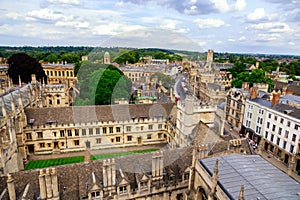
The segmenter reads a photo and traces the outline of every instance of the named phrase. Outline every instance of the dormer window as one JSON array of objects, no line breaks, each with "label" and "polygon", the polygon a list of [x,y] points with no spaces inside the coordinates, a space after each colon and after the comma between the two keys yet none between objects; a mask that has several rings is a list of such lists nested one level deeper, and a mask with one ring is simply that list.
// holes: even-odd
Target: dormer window
[{"label": "dormer window", "polygon": [[189,173],[184,173],[184,181],[190,180],[189,179]]},{"label": "dormer window", "polygon": [[91,196],[93,200],[95,199],[99,199],[100,195],[100,191],[95,191],[97,192],[91,192]]},{"label": "dormer window", "polygon": [[125,186],[120,186],[119,189],[119,193],[122,194],[127,193],[127,187]]},{"label": "dormer window", "polygon": [[140,189],[147,189],[148,188],[147,183],[148,182],[141,182],[140,185]]}]

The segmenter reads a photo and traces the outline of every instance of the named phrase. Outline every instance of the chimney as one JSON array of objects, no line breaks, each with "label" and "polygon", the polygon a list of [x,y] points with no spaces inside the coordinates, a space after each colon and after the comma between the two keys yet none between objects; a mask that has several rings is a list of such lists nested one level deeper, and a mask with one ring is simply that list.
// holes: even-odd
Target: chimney
[{"label": "chimney", "polygon": [[273,93],[272,102],[272,107],[273,107],[278,104],[280,99],[280,94],[281,96],[280,92],[276,92],[278,93]]},{"label": "chimney", "polygon": [[41,168],[39,176],[39,180],[40,196],[41,200],[45,200],[47,196],[46,195],[46,187],[45,176],[43,171]]},{"label": "chimney", "polygon": [[52,199],[52,181],[49,168],[46,169],[45,179],[46,185],[47,199]]},{"label": "chimney", "polygon": [[52,179],[52,183],[53,197],[52,199],[55,200],[59,200],[59,195],[58,184],[57,173],[55,168],[52,168],[51,179]]},{"label": "chimney", "polygon": [[254,87],[253,86],[250,90],[250,98],[251,100],[256,98],[257,96],[257,91],[258,89]]},{"label": "chimney", "polygon": [[115,181],[116,177],[116,173],[115,160],[113,159],[108,159],[103,161],[103,181],[104,187],[114,186],[116,182]]},{"label": "chimney", "polygon": [[152,154],[152,177],[162,177],[163,171],[163,153],[162,151],[160,152],[156,152]]}]

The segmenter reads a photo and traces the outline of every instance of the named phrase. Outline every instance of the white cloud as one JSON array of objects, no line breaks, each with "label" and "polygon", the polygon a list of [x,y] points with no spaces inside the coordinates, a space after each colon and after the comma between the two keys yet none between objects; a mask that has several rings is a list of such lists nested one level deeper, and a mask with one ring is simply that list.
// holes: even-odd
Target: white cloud
[{"label": "white cloud", "polygon": [[120,7],[124,6],[124,2],[122,1],[118,1],[120,2],[116,2],[115,5],[116,6]]},{"label": "white cloud", "polygon": [[244,0],[237,0],[235,5],[234,6],[236,10],[240,11],[245,9],[246,5],[246,1]]},{"label": "white cloud", "polygon": [[288,44],[292,46],[296,45],[295,44],[294,42],[289,42]]},{"label": "white cloud", "polygon": [[227,12],[229,10],[229,6],[227,0],[211,0],[212,4],[213,2],[215,6],[220,12]]},{"label": "white cloud", "polygon": [[281,22],[273,22],[275,23],[269,22],[265,22],[267,23],[263,23],[253,24],[247,27],[247,29],[253,29],[265,31],[269,32],[278,33],[286,33],[293,32],[293,31],[287,23]]},{"label": "white cloud", "polygon": [[49,0],[47,1],[51,3],[64,4],[75,5],[79,5],[80,4],[80,0]]},{"label": "white cloud", "polygon": [[239,11],[244,10],[245,6],[246,8],[246,4],[245,0],[236,0],[236,2],[231,4],[228,3],[227,0],[210,0],[218,10],[222,13],[230,11],[238,10]]},{"label": "white cloud", "polygon": [[251,21],[254,21],[262,19],[265,17],[265,13],[264,8],[258,8],[256,9],[252,12],[253,13],[248,14],[247,19]]},{"label": "white cloud", "polygon": [[220,41],[216,41],[215,44],[222,44],[224,42],[222,41],[218,40]]},{"label": "white cloud", "polygon": [[228,41],[231,42],[235,42],[235,39],[229,38]]},{"label": "white cloud", "polygon": [[191,30],[188,28],[179,28],[181,29],[176,29],[173,31],[180,33],[187,33]]},{"label": "white cloud", "polygon": [[223,26],[225,24],[224,21],[217,19],[208,18],[204,19],[197,19],[193,21],[199,26],[197,27],[204,29],[213,28],[217,28]]},{"label": "white cloud", "polygon": [[280,34],[276,33],[270,33],[272,34],[265,33],[261,33],[263,34],[258,34],[258,36],[257,40],[269,41],[276,40],[280,37]]},{"label": "white cloud", "polygon": [[11,13],[7,13],[6,16],[10,18],[15,20],[16,19],[22,16],[21,14],[14,12],[9,12]]},{"label": "white cloud", "polygon": [[111,22],[113,23],[102,24],[104,25],[95,26],[92,31],[93,34],[96,35],[116,35],[123,32],[127,32],[136,30],[144,28],[144,27],[137,25],[133,25],[117,23],[118,22]]},{"label": "white cloud", "polygon": [[242,41],[246,40],[246,37],[244,36],[242,36],[237,40]]},{"label": "white cloud", "polygon": [[90,23],[86,21],[80,22],[82,21],[59,21],[54,24],[57,26],[63,26],[63,27],[67,26],[79,28],[88,28],[90,24]]},{"label": "white cloud", "polygon": [[178,22],[176,21],[178,20],[165,19],[167,20],[163,20],[161,21],[162,25],[160,25],[160,28],[165,28],[173,30],[176,28]]},{"label": "white cloud", "polygon": [[57,13],[53,11],[48,9],[49,8],[43,8],[45,9],[35,10],[34,10],[30,12],[27,14],[28,18],[28,19],[37,20],[35,19],[52,20],[58,20],[65,17],[64,16],[64,15],[60,13]]},{"label": "white cloud", "polygon": [[201,46],[202,47],[207,45],[207,43],[202,41],[203,42],[198,42],[199,46]]}]

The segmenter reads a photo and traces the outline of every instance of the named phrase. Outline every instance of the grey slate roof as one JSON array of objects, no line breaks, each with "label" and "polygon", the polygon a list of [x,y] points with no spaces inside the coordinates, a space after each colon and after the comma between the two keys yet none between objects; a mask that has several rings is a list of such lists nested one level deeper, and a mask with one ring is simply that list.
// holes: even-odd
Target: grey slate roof
[{"label": "grey slate roof", "polygon": [[273,199],[271,200],[277,199],[300,200],[300,184],[281,171],[258,155],[246,155],[234,154],[232,155],[223,156],[216,158],[208,158],[200,160],[200,162],[208,171],[212,175],[215,165],[216,159],[219,159],[219,180],[218,184],[224,188],[225,192],[229,195],[231,199],[238,199],[239,192],[242,184],[246,185],[245,186],[245,199]]},{"label": "grey slate roof", "polygon": [[288,114],[288,115],[298,119],[300,119],[300,109],[297,108],[289,105],[283,104],[279,104],[275,105],[272,109],[282,113],[286,114],[286,111],[293,111]]},{"label": "grey slate roof", "polygon": [[43,125],[50,121],[52,122],[56,122],[59,124],[87,123],[96,122],[121,121],[131,120],[133,118],[145,118],[164,117],[164,118],[168,117],[175,103],[163,103],[161,104],[142,104],[138,105],[134,104],[124,105],[113,105],[91,106],[78,106],[68,107],[46,108],[29,108],[25,109],[25,111],[28,121],[35,118],[34,125]]},{"label": "grey slate roof", "polygon": [[260,98],[256,98],[251,100],[252,101],[266,107],[271,108],[272,105],[271,102]]},{"label": "grey slate roof", "polygon": [[300,96],[292,95],[293,94],[288,94],[280,97],[280,102],[285,103],[291,102],[296,104],[300,104]]}]

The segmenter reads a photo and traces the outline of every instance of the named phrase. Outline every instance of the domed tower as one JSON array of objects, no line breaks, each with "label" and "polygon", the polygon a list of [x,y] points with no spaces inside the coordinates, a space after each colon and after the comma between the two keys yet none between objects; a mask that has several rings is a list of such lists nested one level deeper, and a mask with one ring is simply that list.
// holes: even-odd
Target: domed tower
[{"label": "domed tower", "polygon": [[107,52],[104,53],[103,62],[105,64],[110,64],[110,54]]}]

